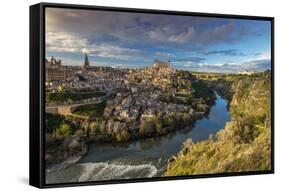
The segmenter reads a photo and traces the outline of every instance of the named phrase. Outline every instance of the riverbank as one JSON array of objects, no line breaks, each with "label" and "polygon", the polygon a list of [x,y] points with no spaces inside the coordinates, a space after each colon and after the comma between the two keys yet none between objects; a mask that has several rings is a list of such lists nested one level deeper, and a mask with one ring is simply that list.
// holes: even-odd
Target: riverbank
[{"label": "riverbank", "polygon": [[[163,136],[158,136],[120,143],[96,143],[88,144],[88,151],[79,161],[63,169],[59,169],[53,170],[47,173],[47,180],[51,183],[55,183],[61,180],[68,181],[89,181],[115,179],[122,178],[120,177],[128,178],[159,177],[163,175],[165,171],[168,159],[175,154],[178,153],[183,143],[186,139],[191,138],[196,141],[208,139],[209,135],[215,133],[225,126],[225,122],[229,120],[229,115],[227,109],[227,102],[217,95],[217,98],[212,106],[208,115],[195,121],[192,125],[178,129]],[[99,177],[95,175],[99,172]]]},{"label": "riverbank", "polygon": [[229,172],[262,171],[271,170],[271,100],[271,83],[270,76],[263,76],[246,77],[241,79],[235,79],[234,76],[230,92],[234,92],[229,105],[229,109],[231,113],[231,121],[226,124],[225,128],[207,140],[195,143],[191,140],[187,140],[182,148],[177,154],[170,158],[165,174],[165,176],[180,176],[196,174],[223,173]]},{"label": "riverbank", "polygon": [[[57,130],[56,128],[53,135],[47,134],[46,137],[46,154],[45,159],[47,169],[54,166],[62,166],[59,164],[65,164],[69,165],[69,163],[64,163],[74,157],[81,158],[85,154],[84,149],[85,151],[84,145],[88,145],[94,143],[113,143],[115,144],[127,142],[132,142],[141,139],[163,136],[183,128],[191,127],[194,122],[205,116],[209,113],[211,106],[214,102],[215,96],[209,98],[206,103],[203,99],[199,99],[191,105],[184,106],[185,110],[177,113],[173,112],[166,118],[158,113],[157,115],[144,118],[141,119],[139,125],[136,124],[132,127],[128,127],[127,122],[114,121],[111,119],[107,121],[100,120],[96,121],[76,119],[71,116],[61,117],[54,116],[53,120],[49,113],[47,123],[51,123],[53,125],[56,123],[62,127]],[[75,135],[60,136],[57,132],[61,132],[69,134],[75,127],[70,127],[74,125],[80,127],[85,127],[76,129]],[[63,125],[59,122],[63,120]],[[67,122],[71,120],[71,123]]]},{"label": "riverbank", "polygon": [[177,131],[184,128],[190,130],[195,122],[200,119],[208,115],[210,108],[206,112],[198,114],[190,119],[186,122],[179,125],[175,127],[166,127],[159,129],[154,130],[156,131],[147,131],[145,134],[141,133],[139,129],[135,129],[128,131],[129,135],[126,135],[130,138],[120,141],[116,140],[113,136],[109,134],[99,135],[89,135],[89,137],[84,135],[80,135],[69,136],[62,139],[56,141],[52,143],[53,147],[52,146],[46,150],[46,154],[45,158],[48,170],[51,170],[55,168],[65,168],[78,162],[87,152],[87,148],[89,144],[100,143],[120,144],[125,143],[132,143],[138,140],[159,137],[164,136],[172,132]]}]

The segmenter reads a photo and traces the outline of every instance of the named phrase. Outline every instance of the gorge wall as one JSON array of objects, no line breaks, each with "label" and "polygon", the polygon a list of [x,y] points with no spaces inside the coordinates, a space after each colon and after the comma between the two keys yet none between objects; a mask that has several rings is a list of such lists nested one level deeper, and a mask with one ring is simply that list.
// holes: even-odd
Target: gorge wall
[{"label": "gorge wall", "polygon": [[221,79],[220,83],[216,82],[209,82],[230,100],[229,108],[231,115],[231,121],[227,123],[225,128],[207,140],[195,143],[191,140],[187,140],[184,144],[180,152],[169,161],[165,176],[176,176],[196,174],[200,174],[251,171],[271,170],[271,75],[267,73],[263,73],[258,75],[242,77],[240,76],[234,76],[230,79]]}]

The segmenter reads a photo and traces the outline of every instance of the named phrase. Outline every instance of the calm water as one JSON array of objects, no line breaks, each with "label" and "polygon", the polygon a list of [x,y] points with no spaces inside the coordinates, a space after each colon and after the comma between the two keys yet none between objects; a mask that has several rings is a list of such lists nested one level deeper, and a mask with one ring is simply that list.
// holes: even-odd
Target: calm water
[{"label": "calm water", "polygon": [[93,144],[89,146],[89,150],[82,160],[78,163],[68,168],[62,170],[58,170],[48,173],[46,178],[48,183],[73,182],[120,179],[140,178],[149,177],[162,176],[167,164],[167,160],[174,154],[178,153],[186,139],[191,138],[195,142],[202,140],[208,139],[210,134],[214,134],[225,126],[226,122],[230,120],[230,115],[227,109],[227,101],[218,95],[217,98],[209,113],[208,117],[196,121],[192,129],[187,127],[187,128],[171,133],[165,136],[135,141],[130,143],[120,144]]}]

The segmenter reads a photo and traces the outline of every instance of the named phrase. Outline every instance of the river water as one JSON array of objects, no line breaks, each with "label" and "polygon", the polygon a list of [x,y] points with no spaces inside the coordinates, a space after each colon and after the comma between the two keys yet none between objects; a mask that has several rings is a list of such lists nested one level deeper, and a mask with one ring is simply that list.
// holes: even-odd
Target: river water
[{"label": "river water", "polygon": [[121,144],[90,144],[88,153],[76,164],[67,168],[53,171],[46,174],[46,183],[54,183],[77,182],[104,180],[123,179],[137,178],[158,177],[162,176],[166,167],[168,159],[173,155],[179,152],[182,147],[184,141],[190,138],[195,142],[209,138],[210,134],[214,134],[225,126],[226,122],[230,120],[230,115],[227,109],[227,101],[217,94],[216,95],[216,100],[207,117],[197,120],[192,127],[188,127],[168,134],[164,136],[139,140],[133,142]]}]

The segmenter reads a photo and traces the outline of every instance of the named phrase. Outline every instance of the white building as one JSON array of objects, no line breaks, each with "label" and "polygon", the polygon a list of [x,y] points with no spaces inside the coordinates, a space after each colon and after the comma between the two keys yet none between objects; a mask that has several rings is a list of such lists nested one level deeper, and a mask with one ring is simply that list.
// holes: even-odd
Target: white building
[{"label": "white building", "polygon": [[245,71],[240,71],[236,74],[245,75],[251,75],[255,73],[253,72],[251,72],[247,70],[243,70]]}]

